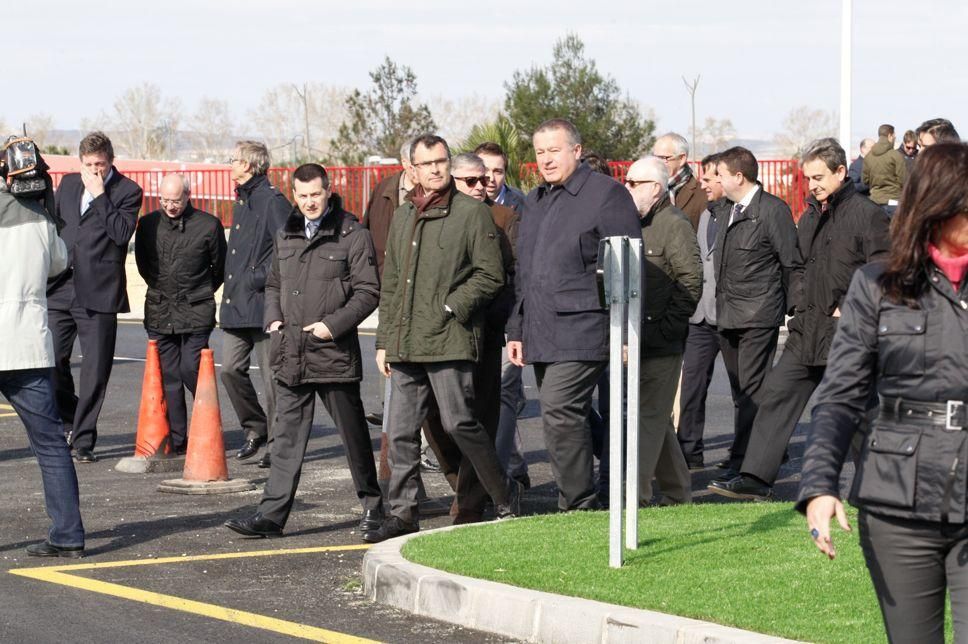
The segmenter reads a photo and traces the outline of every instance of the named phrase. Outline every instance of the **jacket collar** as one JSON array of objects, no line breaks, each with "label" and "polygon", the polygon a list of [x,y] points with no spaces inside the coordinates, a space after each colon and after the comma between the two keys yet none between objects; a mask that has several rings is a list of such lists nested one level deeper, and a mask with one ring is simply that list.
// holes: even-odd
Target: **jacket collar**
[{"label": "jacket collar", "polygon": [[236,187],[236,192],[238,196],[248,199],[251,194],[255,189],[268,182],[266,175],[254,175],[244,183]]},{"label": "jacket collar", "polygon": [[195,210],[190,202],[190,200],[185,209],[179,217],[175,218],[170,218],[162,210],[161,217],[171,229],[177,229],[184,232],[185,227],[188,220],[193,215]]},{"label": "jacket collar", "polygon": [[382,190],[375,196],[389,199],[395,203],[398,197],[400,186],[404,172],[400,170],[400,172],[388,178],[390,179],[384,183]]},{"label": "jacket collar", "polygon": [[[842,185],[827,199],[828,210],[832,213],[836,211],[839,207],[842,204],[854,194],[856,190],[852,180],[846,177]],[[819,215],[822,211],[822,204],[812,194],[807,197],[807,204]]]},{"label": "jacket collar", "polygon": [[583,161],[568,179],[560,186],[554,186],[546,183],[539,186],[539,191],[538,198],[540,199],[546,196],[551,192],[553,188],[565,190],[574,196],[577,195],[589,177],[593,173],[589,165]]},{"label": "jacket collar", "polygon": [[[342,214],[343,210],[341,197],[333,192],[327,202],[327,209],[321,218],[317,232],[314,238],[336,234],[340,231],[342,222]],[[305,217],[294,204],[284,226],[283,231],[286,237],[298,237],[305,238]]]},{"label": "jacket collar", "polygon": [[650,225],[657,213],[661,212],[672,205],[672,203],[668,192],[666,192],[651,208],[646,215],[642,216],[640,222],[643,228]]},{"label": "jacket collar", "polygon": [[[418,213],[419,218],[434,218],[446,216],[450,212],[454,198],[458,192],[455,184],[455,180],[451,177],[448,189],[443,193],[441,202],[431,206],[422,213]],[[416,211],[416,206],[413,207]]]}]

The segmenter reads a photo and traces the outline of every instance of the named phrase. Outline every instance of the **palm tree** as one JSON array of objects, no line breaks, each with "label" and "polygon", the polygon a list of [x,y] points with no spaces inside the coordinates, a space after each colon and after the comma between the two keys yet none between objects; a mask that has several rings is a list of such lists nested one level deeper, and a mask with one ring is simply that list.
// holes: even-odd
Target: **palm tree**
[{"label": "palm tree", "polygon": [[467,137],[458,147],[458,152],[471,152],[479,145],[486,142],[495,142],[504,150],[508,157],[507,178],[510,183],[518,187],[529,187],[521,185],[521,167],[524,161],[521,151],[527,143],[525,138],[509,119],[501,113],[495,121],[475,125]]}]

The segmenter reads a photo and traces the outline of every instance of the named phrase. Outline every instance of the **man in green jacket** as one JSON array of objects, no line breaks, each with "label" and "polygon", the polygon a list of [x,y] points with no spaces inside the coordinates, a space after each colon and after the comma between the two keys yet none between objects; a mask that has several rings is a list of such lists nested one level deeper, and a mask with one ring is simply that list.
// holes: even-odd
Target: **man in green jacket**
[{"label": "man in green jacket", "polygon": [[894,146],[895,138],[894,126],[888,124],[883,124],[878,129],[878,140],[864,159],[862,175],[862,183],[870,187],[870,199],[884,210],[890,217],[896,209],[903,185],[906,178],[906,164],[902,155]]},{"label": "man in green jacket", "polygon": [[640,375],[639,496],[640,503],[648,503],[653,496],[652,483],[653,476],[657,479],[662,493],[660,504],[690,503],[691,499],[691,482],[688,467],[678,442],[671,418],[681,367],[689,321],[701,297],[703,274],[697,239],[687,214],[671,204],[667,188],[669,170],[659,157],[645,157],[630,165],[625,184],[632,196],[641,218],[644,265],[644,297],[642,316],[642,357]]},{"label": "man in green jacket", "polygon": [[486,205],[456,191],[450,172],[450,150],[445,140],[433,134],[416,138],[410,152],[417,183],[410,201],[401,204],[394,213],[388,237],[381,292],[376,362],[381,373],[391,378],[391,394],[384,425],[388,436],[391,473],[388,494],[391,514],[379,529],[365,532],[364,540],[373,543],[418,530],[417,483],[420,452],[419,428],[428,411],[431,392],[438,403],[442,425],[474,468],[485,489],[494,502],[498,518],[514,516],[520,489],[505,477],[489,437],[474,413],[473,367],[479,361],[485,307],[503,288],[505,280],[499,236]]}]

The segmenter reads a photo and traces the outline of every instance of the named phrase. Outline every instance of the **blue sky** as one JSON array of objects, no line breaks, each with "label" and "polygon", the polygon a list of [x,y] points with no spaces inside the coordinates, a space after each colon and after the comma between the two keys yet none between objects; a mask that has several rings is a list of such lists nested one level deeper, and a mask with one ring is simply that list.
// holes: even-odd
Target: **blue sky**
[{"label": "blue sky", "polygon": [[[178,96],[189,111],[203,95],[229,99],[236,117],[244,117],[268,87],[280,82],[318,81],[337,85],[366,87],[368,74],[386,55],[414,69],[424,96],[478,94],[500,99],[513,70],[550,62],[553,41],[570,31],[578,34],[602,71],[611,74],[630,95],[655,110],[659,130],[688,130],[689,102],[681,78],[703,75],[697,96],[697,117],[731,118],[740,137],[768,138],[781,128],[784,116],[795,106],[837,109],[839,88],[840,0],[787,1],[597,2],[461,2],[438,0],[411,3],[359,0],[341,3],[284,0],[77,2],[19,2],[4,8],[6,80],[0,116],[10,125],[37,111],[53,114],[57,127],[76,128],[81,119],[109,109],[123,89],[148,80],[159,85],[166,96]],[[946,1],[854,0],[854,97],[852,123],[854,140],[872,133],[880,122],[892,122],[901,132],[932,116],[945,116],[968,132],[968,3]]]}]

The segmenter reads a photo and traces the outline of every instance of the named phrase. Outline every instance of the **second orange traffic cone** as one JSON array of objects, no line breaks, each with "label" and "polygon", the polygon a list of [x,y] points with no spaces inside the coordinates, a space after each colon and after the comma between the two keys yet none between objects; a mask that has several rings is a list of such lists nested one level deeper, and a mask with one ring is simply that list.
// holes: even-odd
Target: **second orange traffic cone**
[{"label": "second orange traffic cone", "polygon": [[202,349],[188,440],[184,471],[181,479],[166,481],[159,485],[159,491],[189,494],[213,494],[251,490],[255,486],[247,480],[229,480],[226,462],[213,353],[212,349]]}]

